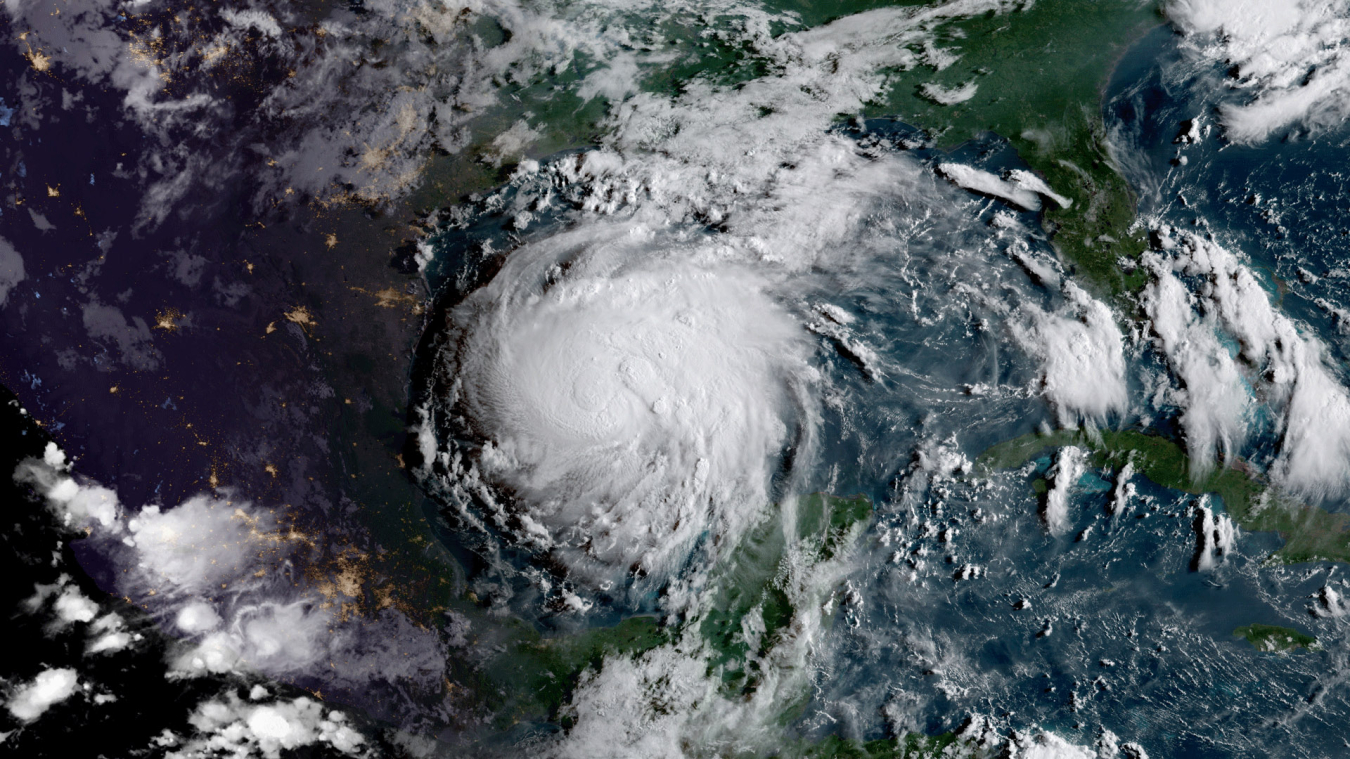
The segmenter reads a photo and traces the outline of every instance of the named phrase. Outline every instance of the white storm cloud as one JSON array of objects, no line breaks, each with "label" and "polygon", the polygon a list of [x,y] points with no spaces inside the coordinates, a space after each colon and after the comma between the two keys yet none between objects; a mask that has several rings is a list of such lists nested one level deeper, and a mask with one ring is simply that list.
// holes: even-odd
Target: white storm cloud
[{"label": "white storm cloud", "polygon": [[1228,138],[1239,143],[1256,143],[1294,124],[1317,127],[1341,124],[1350,113],[1350,5],[1344,0],[1174,0],[1165,6],[1168,16],[1187,37],[1196,56],[1232,67],[1230,86],[1244,97],[1240,102],[1223,104],[1219,116]]},{"label": "white storm cloud", "polygon": [[[351,724],[344,712],[325,708],[320,702],[306,697],[262,703],[246,702],[230,692],[222,698],[209,700],[197,706],[187,721],[197,732],[184,738],[169,734],[156,743],[173,746],[166,756],[183,758],[208,755],[257,756],[275,759],[285,752],[312,746],[325,746],[348,755],[364,755],[366,740]],[[267,693],[257,693],[259,698],[265,698]]]},{"label": "white storm cloud", "polygon": [[222,620],[220,616],[212,605],[201,601],[186,604],[180,608],[175,618],[176,625],[181,630],[190,634],[203,633],[214,629],[220,625]]},{"label": "white storm cloud", "polygon": [[62,623],[67,624],[92,621],[98,613],[99,609],[98,605],[86,596],[75,585],[69,585],[55,598],[54,609],[58,618]]},{"label": "white storm cloud", "polygon": [[[707,532],[731,546],[772,500],[768,490],[774,459],[787,440],[794,377],[807,373],[805,330],[764,292],[767,284],[744,268],[695,266],[630,255],[659,241],[618,228],[562,236],[514,253],[502,274],[454,311],[452,327],[460,343],[444,367],[476,432],[485,439],[476,467],[483,477],[515,494],[506,508],[526,539],[563,556],[577,570],[602,580],[639,562],[648,572],[668,573]],[[568,267],[568,275],[547,279],[560,264]],[[593,252],[579,257],[568,255],[580,248]]]},{"label": "white storm cloud", "polygon": [[75,669],[65,668],[53,668],[39,673],[31,682],[19,686],[9,696],[6,707],[15,718],[27,722],[35,721],[51,707],[68,699],[75,693],[78,685],[78,677]]},{"label": "white storm cloud", "polygon": [[[1201,463],[1214,459],[1202,446],[1236,445],[1245,426],[1246,399],[1254,388],[1276,416],[1272,429],[1280,438],[1279,455],[1270,470],[1284,488],[1307,499],[1334,496],[1350,491],[1350,393],[1325,359],[1321,342],[1276,308],[1249,268],[1229,250],[1194,233],[1163,227],[1159,232],[1165,257],[1151,258],[1155,281],[1145,295],[1145,304],[1154,318],[1153,328],[1172,367],[1187,388],[1180,397],[1190,453]],[[1216,328],[1231,337],[1254,370],[1240,373],[1224,348],[1218,347],[1211,333]],[[1203,285],[1197,293],[1182,289],[1171,270],[1201,278]],[[1203,320],[1196,312],[1215,315]]]},{"label": "white storm cloud", "polygon": [[1124,413],[1128,404],[1124,347],[1122,337],[1111,310],[1072,282],[1064,282],[1063,287],[1067,308],[1062,312],[1048,312],[1033,304],[1023,306],[1020,317],[1012,322],[1012,334],[1027,352],[1039,359],[1041,366],[1041,391],[1056,409],[1061,426],[1073,427],[1080,418],[1100,424],[1112,413]]},{"label": "white storm cloud", "polygon": [[170,588],[192,592],[220,586],[250,573],[261,546],[273,541],[268,534],[273,527],[268,513],[248,506],[199,494],[170,510],[148,505],[126,523],[128,533],[127,544],[136,549],[139,569],[145,572],[150,583],[166,582]]}]

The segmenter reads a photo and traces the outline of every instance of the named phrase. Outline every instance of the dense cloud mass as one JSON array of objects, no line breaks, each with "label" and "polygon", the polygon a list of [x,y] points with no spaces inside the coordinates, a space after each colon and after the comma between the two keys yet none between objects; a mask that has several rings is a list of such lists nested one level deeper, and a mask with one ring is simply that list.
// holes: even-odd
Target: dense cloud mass
[{"label": "dense cloud mass", "polygon": [[1068,306],[1063,313],[1048,313],[1031,304],[1024,305],[1022,319],[1012,322],[1012,333],[1025,350],[1039,359],[1043,367],[1043,393],[1056,407],[1061,426],[1072,426],[1081,418],[1099,424],[1105,422],[1109,414],[1123,414],[1128,404],[1124,344],[1112,310],[1071,282],[1065,282],[1064,292]]},{"label": "dense cloud mass", "polygon": [[[856,287],[882,276],[906,287],[902,252],[937,228],[974,236],[970,217],[938,209],[951,194],[923,165],[894,150],[866,149],[830,129],[837,113],[858,109],[886,84],[881,68],[918,66],[938,24],[966,14],[1016,12],[1017,3],[967,2],[932,8],[883,8],[806,31],[766,38],[760,19],[744,33],[781,67],[774,73],[731,88],[697,78],[676,94],[638,93],[613,106],[603,148],[538,164],[527,162],[486,206],[511,218],[514,230],[532,230],[561,207],[578,228],[515,248],[489,284],[449,313],[443,356],[421,434],[424,458],[462,509],[479,502],[492,526],[578,570],[673,575],[701,537],[728,546],[772,504],[776,462],[791,446],[793,462],[808,461],[818,399],[805,331],[826,337],[876,381],[888,370],[837,309],[802,313],[800,303],[824,275]],[[1109,309],[1070,283],[1064,315],[1032,306],[1017,310],[980,291],[966,294],[1001,312],[1043,369],[1040,388],[1067,425],[1125,410],[1122,340]],[[1031,198],[1020,207],[1038,207],[1041,195],[1070,204],[1032,174],[1017,170],[1007,181]],[[440,438],[448,434],[472,441],[467,448]],[[995,228],[1016,238],[1016,223]],[[973,287],[953,275],[952,288]]]},{"label": "dense cloud mass", "polygon": [[[117,567],[115,590],[139,601],[181,639],[170,658],[170,674],[183,678],[226,673],[260,673],[276,677],[317,679],[335,690],[372,687],[378,683],[439,683],[444,666],[444,647],[434,632],[416,627],[395,609],[364,610],[360,575],[349,575],[340,590],[321,576],[298,573],[320,547],[313,538],[282,524],[278,512],[247,502],[200,494],[172,508],[148,506],[131,515],[121,506],[114,491],[81,478],[56,444],[48,444],[44,458],[22,462],[16,475],[43,494],[54,513],[68,528],[87,530],[106,559]],[[91,623],[90,653],[114,652],[132,644],[133,638],[116,614],[102,614],[100,607],[67,582],[40,586],[28,605],[31,614],[50,604],[58,624]]]},{"label": "dense cloud mass", "polygon": [[704,534],[732,545],[769,502],[772,462],[790,441],[788,425],[801,417],[792,387],[806,373],[804,332],[763,292],[765,285],[748,271],[714,264],[702,266],[643,253],[667,244],[660,234],[629,227],[564,236],[515,252],[495,281],[457,309],[452,319],[460,338],[446,369],[475,435],[482,441],[477,463],[483,478],[511,494],[505,508],[528,539],[563,555],[569,564],[602,580],[616,568],[668,574]]},{"label": "dense cloud mass", "polygon": [[[1203,474],[1214,463],[1216,451],[1230,456],[1248,435],[1253,393],[1276,414],[1272,430],[1280,439],[1279,456],[1272,465],[1272,474],[1290,491],[1312,499],[1342,495],[1350,485],[1350,395],[1323,356],[1325,350],[1316,336],[1303,331],[1292,318],[1276,310],[1252,271],[1227,249],[1192,232],[1166,228],[1160,231],[1163,254],[1146,257],[1155,279],[1142,298],[1165,356],[1184,385],[1182,424],[1197,473]],[[1187,289],[1177,277],[1178,273],[1200,278],[1198,292]],[[1218,342],[1220,335],[1227,335],[1241,346],[1237,356]]]},{"label": "dense cloud mass", "polygon": [[69,668],[57,668],[43,671],[30,683],[20,685],[9,698],[7,707],[12,714],[21,720],[30,721],[37,719],[53,705],[73,696],[78,684],[77,672]]},{"label": "dense cloud mass", "polygon": [[1167,5],[1168,16],[1191,39],[1199,55],[1232,68],[1231,86],[1239,95],[1239,101],[1221,106],[1220,115],[1227,137],[1237,143],[1256,143],[1292,125],[1320,128],[1341,124],[1350,114],[1350,96],[1346,95],[1350,78],[1350,6],[1343,0],[1174,0]]}]

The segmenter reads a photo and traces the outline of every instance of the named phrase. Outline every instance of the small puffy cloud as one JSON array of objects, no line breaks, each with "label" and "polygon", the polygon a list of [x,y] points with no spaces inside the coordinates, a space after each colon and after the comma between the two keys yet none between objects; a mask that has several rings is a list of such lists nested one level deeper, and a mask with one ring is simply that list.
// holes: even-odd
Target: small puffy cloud
[{"label": "small puffy cloud", "polygon": [[1119,738],[1110,730],[1103,730],[1097,745],[1097,759],[1148,759],[1148,754],[1140,744],[1133,742],[1120,742]]},{"label": "small puffy cloud", "polygon": [[63,574],[57,578],[56,583],[35,585],[35,593],[22,604],[28,613],[37,613],[42,610],[50,599],[54,599],[52,610],[55,617],[47,627],[49,633],[55,633],[77,623],[90,623],[100,612],[100,606],[83,594],[79,587],[73,584],[69,575]]},{"label": "small puffy cloud", "polygon": [[48,466],[54,469],[64,469],[68,467],[67,458],[63,450],[53,442],[48,442],[44,449],[43,462]]},{"label": "small puffy cloud", "polygon": [[57,596],[54,606],[55,611],[60,621],[65,624],[72,624],[78,622],[91,622],[98,613],[99,607],[95,602],[83,595],[79,588],[73,585],[69,585]]},{"label": "small puffy cloud", "polygon": [[978,85],[974,80],[960,86],[954,87],[947,87],[934,83],[927,83],[921,86],[920,90],[922,95],[929,100],[940,105],[948,106],[958,104],[972,99],[978,91]]},{"label": "small puffy cloud", "polygon": [[196,676],[235,671],[240,659],[240,653],[236,638],[226,633],[214,633],[206,637],[173,660],[171,667],[172,672],[179,675]]},{"label": "small puffy cloud", "polygon": [[1019,734],[1014,736],[1010,742],[1010,747],[1015,750],[1010,754],[1023,759],[1097,759],[1096,752],[1069,742],[1052,733],[1039,731],[1034,734],[1027,735]]},{"label": "small puffy cloud", "polygon": [[206,632],[214,629],[220,625],[222,619],[211,604],[204,602],[193,602],[184,606],[178,611],[175,621],[178,628],[184,632],[191,634]]},{"label": "small puffy cloud", "polygon": [[125,623],[121,616],[115,613],[108,613],[95,621],[91,626],[92,639],[86,648],[86,654],[111,653],[123,650],[130,646],[140,636],[129,633],[125,630]]},{"label": "small puffy cloud", "polygon": [[74,694],[78,684],[76,670],[68,668],[44,670],[31,682],[16,689],[10,697],[6,705],[11,714],[18,719],[28,722],[35,720],[47,711],[50,707],[67,699]]}]

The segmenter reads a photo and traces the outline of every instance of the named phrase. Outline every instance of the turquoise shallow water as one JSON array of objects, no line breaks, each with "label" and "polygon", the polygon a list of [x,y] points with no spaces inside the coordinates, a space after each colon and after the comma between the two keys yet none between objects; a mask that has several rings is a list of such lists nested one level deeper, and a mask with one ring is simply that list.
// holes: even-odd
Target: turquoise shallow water
[{"label": "turquoise shallow water", "polygon": [[[964,713],[1000,714],[1013,724],[1042,725],[1084,741],[1102,727],[1139,742],[1154,756],[1329,756],[1345,750],[1347,702],[1343,684],[1346,642],[1342,623],[1309,615],[1309,596],[1340,572],[1336,565],[1261,566],[1261,559],[1280,542],[1270,534],[1242,534],[1237,555],[1212,574],[1190,572],[1193,498],[1136,479],[1142,496],[1132,514],[1107,518],[1106,472],[1088,472],[1073,500],[1074,528],[1065,538],[1047,539],[1029,518],[1035,507],[1027,475],[1007,475],[990,490],[906,485],[882,509],[878,531],[895,542],[877,548],[857,579],[867,600],[857,627],[833,631],[830,676],[805,729],[828,732],[843,724],[869,737],[881,732],[883,703],[902,703],[915,724],[930,731],[953,727]],[[1334,369],[1344,363],[1346,342],[1333,306],[1344,298],[1346,203],[1347,132],[1292,134],[1256,148],[1224,144],[1217,128],[1192,147],[1174,144],[1182,121],[1198,116],[1212,124],[1215,102],[1232,95],[1219,84],[1219,72],[1191,68],[1176,50],[1176,37],[1164,28],[1143,41],[1123,60],[1109,90],[1105,117],[1127,174],[1141,195],[1141,213],[1150,219],[1203,230],[1245,256],[1285,311],[1331,348]],[[1258,653],[1230,633],[1249,620],[1308,629],[1324,643],[1323,651],[1282,656]],[[931,561],[947,552],[989,568],[981,580],[954,582],[935,573],[916,584],[890,560],[896,547],[903,553],[928,548]],[[925,522],[962,526],[954,547],[943,546],[914,527]],[[1269,463],[1276,440],[1268,433],[1255,435],[1243,454]],[[1134,357],[1136,377],[1156,360],[1147,351]],[[1151,428],[1169,433],[1173,426],[1164,407]],[[974,508],[998,517],[979,524],[967,516]],[[1038,473],[1051,465],[1048,457],[1035,462]],[[1014,608],[1025,597],[1030,609]]]}]

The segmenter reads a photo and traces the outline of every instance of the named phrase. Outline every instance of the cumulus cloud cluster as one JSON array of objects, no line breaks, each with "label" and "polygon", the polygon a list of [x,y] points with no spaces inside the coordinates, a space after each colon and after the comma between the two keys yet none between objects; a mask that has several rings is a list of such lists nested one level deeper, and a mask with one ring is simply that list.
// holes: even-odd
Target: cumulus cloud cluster
[{"label": "cumulus cloud cluster", "polygon": [[1227,138],[1240,143],[1257,142],[1296,123],[1315,128],[1343,123],[1350,111],[1350,5],[1343,0],[1174,0],[1166,5],[1169,18],[1188,36],[1198,54],[1231,67],[1230,85],[1245,96],[1245,101],[1221,105],[1221,119]]},{"label": "cumulus cloud cluster", "polygon": [[6,707],[15,718],[27,722],[35,720],[53,706],[70,698],[76,691],[79,683],[77,672],[70,668],[55,668],[42,671],[32,681],[18,686],[9,696]]},{"label": "cumulus cloud cluster", "polygon": [[19,482],[31,485],[46,498],[56,515],[66,527],[76,530],[89,528],[95,525],[106,530],[121,531],[121,511],[115,491],[93,483],[80,483],[69,472],[71,467],[64,452],[53,443],[45,448],[44,459],[23,461],[14,473]]},{"label": "cumulus cloud cluster", "polygon": [[1198,571],[1209,571],[1220,565],[1233,550],[1237,536],[1237,527],[1227,514],[1217,514],[1205,503],[1201,503],[1197,508],[1194,526],[1197,538],[1197,542],[1194,566]]},{"label": "cumulus cloud cluster", "polygon": [[1049,474],[1051,482],[1050,490],[1046,495],[1043,511],[1044,521],[1049,532],[1056,536],[1063,535],[1072,528],[1072,517],[1069,512],[1069,500],[1086,468],[1086,450],[1076,446],[1067,446],[1060,449]]},{"label": "cumulus cloud cluster", "polygon": [[1103,424],[1109,414],[1124,412],[1128,404],[1124,344],[1113,312],[1071,281],[1065,281],[1062,288],[1068,307],[1064,312],[1048,312],[1029,302],[1021,308],[1022,318],[1012,322],[1012,334],[1026,351],[1040,360],[1042,367],[1042,391],[1055,407],[1062,426],[1072,426],[1080,418]]},{"label": "cumulus cloud cluster", "polygon": [[288,700],[268,700],[266,689],[255,687],[246,701],[231,691],[222,698],[208,700],[198,705],[187,721],[197,732],[184,737],[167,730],[156,739],[156,745],[167,749],[167,757],[230,756],[258,756],[275,759],[290,751],[312,746],[324,746],[350,756],[369,755],[365,738],[352,726],[342,711],[326,709],[320,702],[304,697]]},{"label": "cumulus cloud cluster", "polygon": [[1350,609],[1340,591],[1328,583],[1314,595],[1315,603],[1309,609],[1311,614],[1317,617],[1328,618],[1338,618],[1350,613]]},{"label": "cumulus cloud cluster", "polygon": [[[115,590],[145,606],[179,641],[170,655],[170,675],[188,677],[210,674],[259,672],[282,678],[303,675],[346,689],[382,679],[439,684],[444,662],[437,634],[415,627],[393,609],[383,609],[366,619],[341,610],[337,590],[326,594],[310,580],[297,575],[297,566],[316,545],[308,537],[281,526],[275,512],[246,502],[200,494],[173,508],[147,506],[134,513],[120,505],[114,491],[79,477],[58,446],[49,443],[43,458],[25,460],[15,473],[18,480],[31,484],[65,525],[90,533],[95,549],[117,568]],[[50,608],[53,629],[87,624],[87,654],[110,654],[127,648],[140,639],[117,613],[104,611],[63,575],[55,584],[39,585],[25,606],[31,614]],[[348,665],[341,670],[328,666],[336,660]],[[380,643],[372,646],[366,636],[373,635]]]},{"label": "cumulus cloud cluster", "polygon": [[[1280,451],[1271,472],[1284,487],[1305,497],[1317,498],[1344,493],[1350,485],[1350,394],[1324,358],[1324,349],[1318,338],[1301,330],[1294,320],[1275,309],[1256,277],[1231,251],[1195,233],[1167,228],[1159,229],[1162,252],[1145,256],[1154,278],[1142,297],[1164,355],[1184,386],[1178,396],[1189,452],[1200,474],[1214,462],[1216,450],[1229,455],[1242,442],[1252,425],[1249,410],[1258,401],[1274,412],[1273,430],[1280,438]],[[1177,275],[1194,278],[1199,286],[1187,287]],[[1225,335],[1237,345],[1231,350],[1219,340]]]},{"label": "cumulus cloud cluster", "polygon": [[1113,516],[1124,513],[1129,507],[1130,502],[1137,494],[1137,486],[1131,481],[1135,474],[1134,461],[1127,461],[1116,476],[1111,499],[1108,505],[1108,513]]}]

